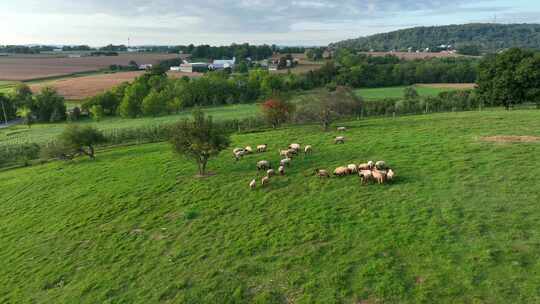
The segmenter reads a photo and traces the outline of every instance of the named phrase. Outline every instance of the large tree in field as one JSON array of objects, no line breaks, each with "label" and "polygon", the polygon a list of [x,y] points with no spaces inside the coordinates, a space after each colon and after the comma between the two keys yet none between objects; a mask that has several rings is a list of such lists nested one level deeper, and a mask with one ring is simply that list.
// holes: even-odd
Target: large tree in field
[{"label": "large tree in field", "polygon": [[278,97],[274,97],[264,102],[261,106],[262,108],[262,113],[265,120],[275,128],[279,127],[280,125],[289,120],[294,112],[295,108],[293,104]]},{"label": "large tree in field", "polygon": [[57,141],[45,147],[42,152],[49,157],[57,157],[63,159],[72,159],[78,155],[85,155],[95,160],[95,146],[106,141],[106,139],[102,132],[91,126],[79,127],[81,126],[73,124],[68,126],[59,136]]},{"label": "large tree in field", "polygon": [[40,92],[40,93],[35,96],[35,100],[32,105],[32,110],[36,115],[38,120],[42,122],[55,122],[64,120],[66,116],[66,110],[65,101],[63,97],[59,95],[55,89],[50,87],[44,87]]},{"label": "large tree in field", "polygon": [[323,91],[314,96],[310,96],[305,100],[301,102],[296,115],[296,120],[303,122],[318,122],[326,132],[332,123],[337,119],[353,116],[359,114],[362,106],[362,102],[361,98],[357,97],[351,89],[347,87],[338,86],[335,90]]},{"label": "large tree in field", "polygon": [[196,162],[200,176],[205,176],[208,161],[212,157],[217,156],[220,152],[228,147],[230,143],[230,136],[224,129],[214,123],[211,116],[207,117],[200,109],[195,109],[193,113],[193,121],[185,120],[180,122],[172,128],[170,141],[174,151],[178,154]]},{"label": "large tree in field", "polygon": [[539,95],[538,86],[540,83],[540,73],[537,71],[540,66],[540,55],[531,51],[514,48],[499,54],[486,57],[481,63],[479,67],[478,86],[478,91],[479,95],[485,103],[493,105],[501,105],[508,109],[514,105],[529,102],[538,102]]}]

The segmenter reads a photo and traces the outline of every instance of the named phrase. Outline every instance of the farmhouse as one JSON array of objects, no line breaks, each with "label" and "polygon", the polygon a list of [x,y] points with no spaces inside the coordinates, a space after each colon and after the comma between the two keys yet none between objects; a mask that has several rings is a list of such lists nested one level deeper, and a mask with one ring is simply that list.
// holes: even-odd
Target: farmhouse
[{"label": "farmhouse", "polygon": [[171,71],[178,71],[187,73],[202,72],[206,72],[209,68],[207,63],[184,63],[179,66],[175,66],[171,67]]}]

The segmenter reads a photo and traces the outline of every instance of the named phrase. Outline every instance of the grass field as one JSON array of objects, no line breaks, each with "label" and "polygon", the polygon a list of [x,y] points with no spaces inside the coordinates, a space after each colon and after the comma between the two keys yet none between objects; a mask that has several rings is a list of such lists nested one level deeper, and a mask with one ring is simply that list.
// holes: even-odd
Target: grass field
[{"label": "grass field", "polygon": [[[373,119],[347,123],[346,145],[331,145],[335,132],[324,133],[314,126],[295,127],[268,132],[233,136],[233,147],[268,143],[271,151],[266,154],[249,156],[236,164],[228,151],[209,164],[216,176],[195,180],[196,166],[174,156],[166,143],[100,151],[95,161],[80,159],[70,163],[58,162],[0,173],[0,302],[13,303],[429,303],[540,303],[540,166],[540,143],[493,143],[480,140],[483,136],[506,135],[540,136],[540,111],[488,111],[412,116],[395,119]],[[396,170],[398,178],[393,184],[361,186],[357,177],[319,179],[311,175],[315,168],[331,168],[370,159],[384,159]],[[259,159],[278,160],[277,150],[295,141],[315,146],[314,156],[295,159],[286,177],[275,177],[267,188],[249,191],[247,183],[256,176],[255,163]]]},{"label": "grass field", "polygon": [[[406,86],[396,86],[398,87],[374,88],[370,88],[358,89],[354,92],[360,96],[367,100],[375,100],[387,98],[399,98],[403,97],[403,93]],[[420,96],[435,96],[442,92],[461,89],[460,88],[448,87],[443,84],[439,87],[435,86],[430,86],[416,85],[415,87]]]},{"label": "grass field", "polygon": [[[19,125],[4,129],[0,129],[0,145],[19,143],[27,143],[31,142],[40,143],[44,143],[49,141],[60,134],[66,127],[67,123],[56,123],[52,124],[38,124],[32,125],[30,129],[25,125]],[[105,131],[116,129],[138,127],[168,123],[172,123],[190,116],[192,110],[187,110],[176,115],[172,115],[157,117],[149,117],[134,119],[125,119],[118,117],[106,118],[98,122],[88,119],[81,122],[83,124],[89,124],[93,125],[99,129]],[[204,110],[208,115],[212,115],[216,120],[235,119],[239,119],[254,116],[258,113],[259,109],[257,104],[242,104],[238,105],[205,108]],[[74,102],[67,103],[68,108],[75,106]]]}]

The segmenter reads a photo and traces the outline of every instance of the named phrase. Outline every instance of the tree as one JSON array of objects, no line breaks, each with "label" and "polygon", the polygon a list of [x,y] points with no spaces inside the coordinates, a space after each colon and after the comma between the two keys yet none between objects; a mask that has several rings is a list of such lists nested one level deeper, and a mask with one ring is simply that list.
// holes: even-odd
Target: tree
[{"label": "tree", "polygon": [[538,102],[538,93],[537,89],[540,82],[540,74],[536,71],[540,64],[540,60],[539,55],[531,51],[514,48],[493,56],[487,56],[481,63],[479,67],[479,75],[477,84],[479,97],[486,103],[493,105],[503,105],[507,110],[514,105],[529,102]]},{"label": "tree", "polygon": [[320,123],[324,130],[328,131],[330,125],[337,119],[349,116],[356,115],[361,112],[362,100],[358,97],[357,97],[351,89],[347,87],[338,86],[334,89],[320,93],[316,97],[310,96],[308,100],[301,102],[296,115],[296,120],[304,122],[316,122]]},{"label": "tree", "polygon": [[92,118],[96,121],[100,121],[103,117],[104,116],[104,112],[103,107],[99,104],[95,104],[97,105],[93,105],[89,110],[90,113]]},{"label": "tree", "polygon": [[23,119],[25,124],[30,128],[34,121],[34,117],[32,112],[29,107],[24,106],[17,111],[17,115]]},{"label": "tree", "polygon": [[277,128],[283,123],[290,119],[295,110],[294,105],[289,102],[283,100],[278,97],[275,97],[266,101],[262,105],[262,112],[265,119],[273,128]]},{"label": "tree", "polygon": [[166,101],[161,94],[154,90],[153,90],[143,99],[142,106],[142,114],[146,116],[156,116],[162,114],[166,111],[167,106]]},{"label": "tree", "polygon": [[404,98],[407,100],[417,99],[419,96],[418,92],[417,91],[414,86],[409,86],[404,89]]},{"label": "tree", "polygon": [[180,122],[173,127],[171,131],[171,137],[170,141],[176,153],[194,161],[197,163],[200,176],[205,176],[207,164],[210,158],[217,155],[229,146],[230,142],[230,135],[224,131],[224,129],[214,123],[211,116],[207,117],[200,109],[195,109],[193,113],[193,121],[187,120]]},{"label": "tree", "polygon": [[0,115],[1,119],[0,120],[5,122],[7,124],[9,120],[15,118],[16,114],[16,109],[15,104],[12,99],[9,98],[2,93],[0,93]]},{"label": "tree", "polygon": [[38,120],[42,122],[55,122],[60,121],[65,119],[66,115],[66,110],[65,101],[63,97],[59,95],[55,89],[50,87],[44,87],[35,97],[35,101],[33,104],[32,112],[36,114]]},{"label": "tree", "polygon": [[102,132],[91,126],[79,127],[81,126],[73,124],[68,126],[59,137],[59,144],[61,148],[55,151],[61,151],[60,155],[55,156],[62,156],[69,159],[81,154],[89,156],[91,159],[95,159],[95,145],[105,142],[106,139]]},{"label": "tree", "polygon": [[14,102],[16,107],[18,108],[25,107],[32,108],[33,101],[32,96],[32,92],[29,86],[23,83],[18,83],[12,91],[11,98]]},{"label": "tree", "polygon": [[127,117],[134,118],[141,114],[141,105],[144,98],[147,94],[147,88],[139,79],[125,90],[125,94],[119,107],[119,112],[122,117]]}]

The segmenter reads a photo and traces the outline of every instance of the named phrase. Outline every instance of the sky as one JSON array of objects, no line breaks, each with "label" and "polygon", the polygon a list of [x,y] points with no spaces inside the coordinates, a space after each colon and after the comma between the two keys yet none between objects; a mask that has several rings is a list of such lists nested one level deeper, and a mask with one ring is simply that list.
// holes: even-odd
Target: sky
[{"label": "sky", "polygon": [[109,44],[127,44],[130,37],[131,45],[174,45],[195,44],[228,45],[234,43],[293,45],[325,45],[345,39],[417,26],[457,24],[477,22],[520,23],[540,22],[540,0],[317,0],[94,0],[75,1],[71,0],[0,0],[0,45],[13,44],[86,44],[92,46],[101,46]]}]

